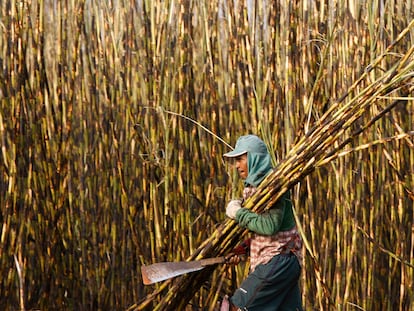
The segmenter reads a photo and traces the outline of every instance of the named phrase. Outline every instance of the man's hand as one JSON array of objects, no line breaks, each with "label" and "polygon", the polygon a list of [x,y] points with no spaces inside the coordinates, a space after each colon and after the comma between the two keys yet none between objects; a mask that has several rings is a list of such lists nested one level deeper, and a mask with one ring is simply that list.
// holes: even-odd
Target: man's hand
[{"label": "man's hand", "polygon": [[235,265],[239,264],[242,260],[240,256],[234,253],[229,253],[229,254],[225,256],[226,263],[231,265]]},{"label": "man's hand", "polygon": [[231,200],[228,204],[226,208],[226,214],[229,218],[234,219],[236,218],[236,214],[239,209],[241,209],[241,205],[242,201],[239,199],[237,200]]}]

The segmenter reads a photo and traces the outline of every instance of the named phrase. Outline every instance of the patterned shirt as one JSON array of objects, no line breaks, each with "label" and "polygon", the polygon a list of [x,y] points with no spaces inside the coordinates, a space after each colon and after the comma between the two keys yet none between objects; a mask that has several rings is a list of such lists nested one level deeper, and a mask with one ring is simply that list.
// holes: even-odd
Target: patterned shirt
[{"label": "patterned shirt", "polygon": [[[257,265],[268,263],[275,255],[286,254],[291,252],[296,255],[300,264],[302,263],[302,241],[295,225],[294,227],[286,231],[280,231],[275,234],[270,236],[254,233],[251,239],[250,250],[250,268],[253,272]],[[245,200],[253,195],[258,189],[254,187],[250,186],[244,188],[243,197]]]}]

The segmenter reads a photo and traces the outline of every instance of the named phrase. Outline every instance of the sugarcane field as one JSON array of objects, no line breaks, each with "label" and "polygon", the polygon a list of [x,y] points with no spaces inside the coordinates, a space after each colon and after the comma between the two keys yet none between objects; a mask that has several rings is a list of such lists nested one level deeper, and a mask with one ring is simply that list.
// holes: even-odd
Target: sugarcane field
[{"label": "sugarcane field", "polygon": [[0,10],[0,311],[54,310],[199,311],[255,310],[414,311],[414,2],[410,0],[325,1],[321,0],[198,0],[2,0]]}]

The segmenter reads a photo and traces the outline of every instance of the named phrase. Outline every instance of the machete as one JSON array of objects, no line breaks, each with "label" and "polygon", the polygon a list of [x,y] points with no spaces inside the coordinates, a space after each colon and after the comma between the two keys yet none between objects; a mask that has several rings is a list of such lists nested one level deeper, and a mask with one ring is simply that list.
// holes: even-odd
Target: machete
[{"label": "machete", "polygon": [[147,285],[166,280],[180,275],[197,271],[201,270],[205,267],[211,265],[218,264],[226,262],[225,257],[213,257],[215,258],[210,258],[192,261],[167,262],[163,262],[146,265],[141,266],[141,272],[143,280],[143,284]]}]

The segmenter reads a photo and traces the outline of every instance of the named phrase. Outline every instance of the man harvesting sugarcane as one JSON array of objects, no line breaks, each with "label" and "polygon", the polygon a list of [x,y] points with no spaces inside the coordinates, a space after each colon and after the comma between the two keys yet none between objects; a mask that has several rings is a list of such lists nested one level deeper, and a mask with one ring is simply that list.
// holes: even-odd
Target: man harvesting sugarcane
[{"label": "man harvesting sugarcane", "polygon": [[[226,207],[226,215],[236,221],[240,227],[246,228],[252,233],[252,237],[244,242],[243,247],[250,252],[250,273],[230,299],[225,298],[222,304],[222,310],[226,310],[226,305],[230,305],[228,310],[270,311],[283,310],[302,310],[301,296],[299,288],[299,279],[301,268],[301,255],[302,242],[297,230],[292,209],[292,204],[289,192],[285,193],[272,207],[260,214],[243,207],[243,202],[254,194],[257,188],[267,175],[272,172],[271,157],[265,144],[260,138],[254,135],[245,135],[238,139],[234,150],[223,155],[225,158],[233,160],[239,175],[244,181],[243,199],[231,200]],[[228,261],[235,263],[239,262],[240,246]]]}]

